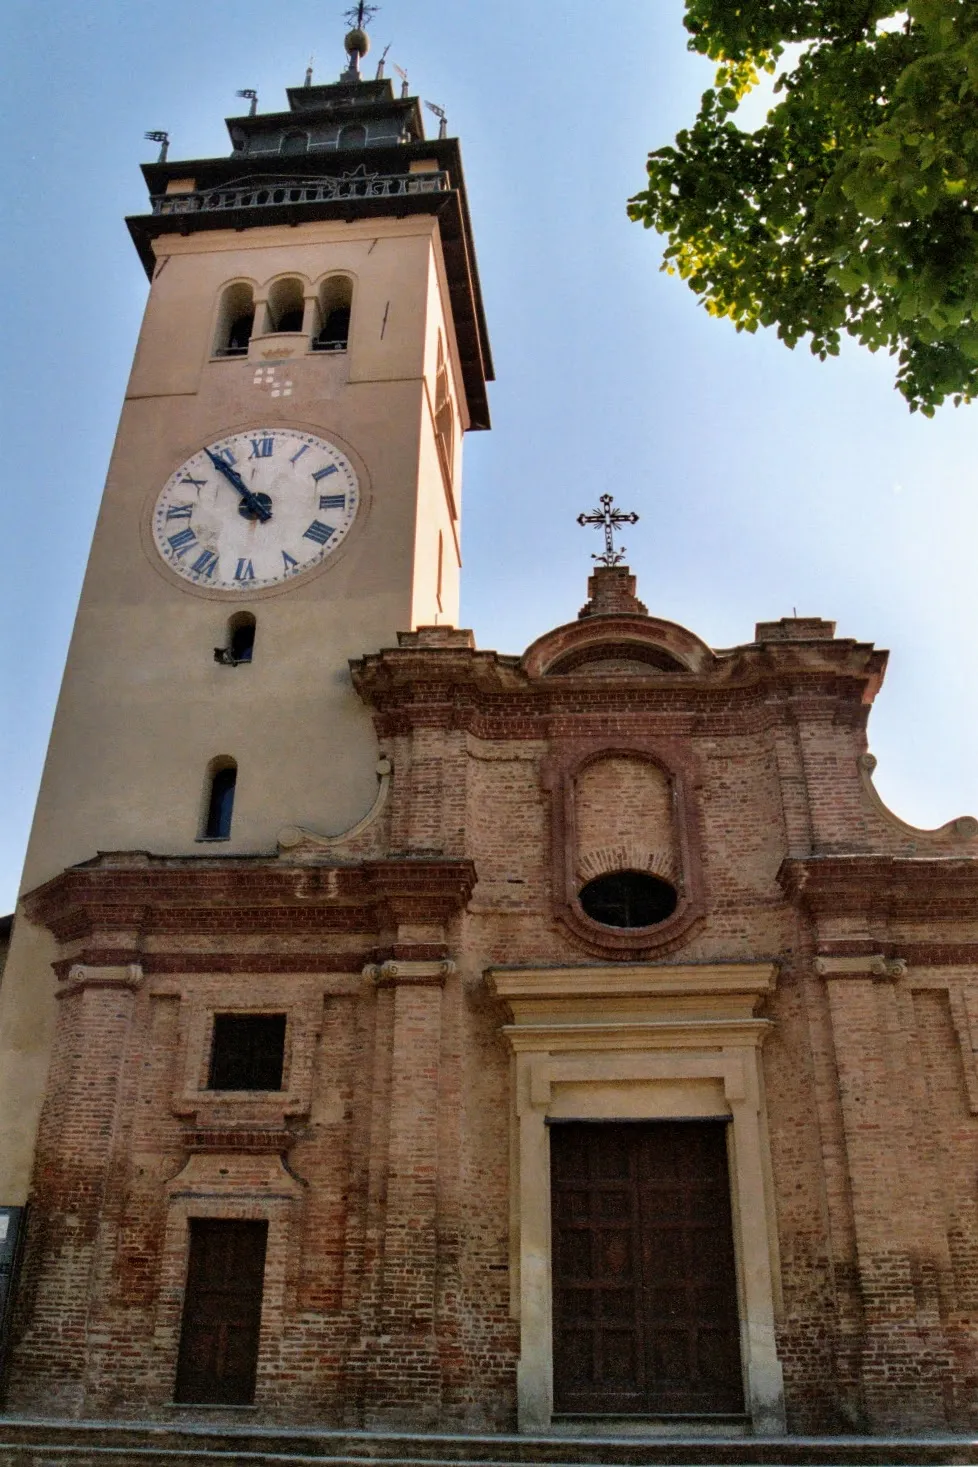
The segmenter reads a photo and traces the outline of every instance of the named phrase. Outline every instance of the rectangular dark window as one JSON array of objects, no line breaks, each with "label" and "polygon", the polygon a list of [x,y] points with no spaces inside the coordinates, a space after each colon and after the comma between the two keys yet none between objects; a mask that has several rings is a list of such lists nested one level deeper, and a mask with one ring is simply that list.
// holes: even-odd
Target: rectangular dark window
[{"label": "rectangular dark window", "polygon": [[212,1090],[233,1091],[258,1090],[279,1092],[282,1088],[286,1024],[286,1014],[245,1014],[226,1013],[215,1015],[208,1088]]},{"label": "rectangular dark window", "polygon": [[207,1219],[192,1219],[186,1290],[174,1396],[176,1401],[215,1404],[248,1404],[254,1401],[268,1222]]}]

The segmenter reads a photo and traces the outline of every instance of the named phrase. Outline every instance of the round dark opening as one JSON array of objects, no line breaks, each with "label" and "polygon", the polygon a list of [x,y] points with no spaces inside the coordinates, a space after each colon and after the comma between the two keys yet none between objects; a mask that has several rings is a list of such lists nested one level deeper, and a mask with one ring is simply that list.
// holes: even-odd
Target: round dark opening
[{"label": "round dark opening", "polygon": [[634,928],[651,926],[662,922],[674,912],[677,904],[677,891],[668,881],[644,872],[626,870],[603,875],[587,883],[578,895],[586,916],[603,925],[621,928]]}]

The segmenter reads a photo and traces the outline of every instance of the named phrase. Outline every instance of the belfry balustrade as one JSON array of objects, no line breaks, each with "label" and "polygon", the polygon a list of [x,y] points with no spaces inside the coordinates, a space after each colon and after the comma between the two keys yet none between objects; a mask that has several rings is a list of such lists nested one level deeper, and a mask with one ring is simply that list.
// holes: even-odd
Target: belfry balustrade
[{"label": "belfry balustrade", "polygon": [[181,214],[256,208],[274,208],[289,204],[314,204],[349,199],[387,198],[417,194],[450,191],[448,172],[434,171],[421,174],[369,175],[264,181],[197,191],[151,196],[153,214]]}]

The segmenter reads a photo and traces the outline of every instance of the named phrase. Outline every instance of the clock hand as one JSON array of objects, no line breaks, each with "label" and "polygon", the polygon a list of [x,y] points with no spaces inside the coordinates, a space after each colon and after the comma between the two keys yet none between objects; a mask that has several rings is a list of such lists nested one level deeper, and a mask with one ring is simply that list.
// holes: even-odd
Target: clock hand
[{"label": "clock hand", "polygon": [[249,490],[235,470],[222,458],[205,448],[205,452],[216,470],[220,472],[240,495],[245,506],[262,521],[268,521],[272,515],[271,508],[258,496]]}]

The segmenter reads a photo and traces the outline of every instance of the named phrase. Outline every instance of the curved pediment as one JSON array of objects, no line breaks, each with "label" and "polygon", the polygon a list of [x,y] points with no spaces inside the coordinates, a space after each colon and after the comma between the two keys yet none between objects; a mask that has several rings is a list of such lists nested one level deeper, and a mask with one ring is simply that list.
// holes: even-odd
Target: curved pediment
[{"label": "curved pediment", "polygon": [[590,617],[557,628],[535,641],[525,652],[522,659],[523,668],[529,677],[577,676],[604,678],[654,677],[666,674],[703,673],[713,665],[716,656],[704,642],[686,629],[672,622],[643,615],[626,614]]}]

